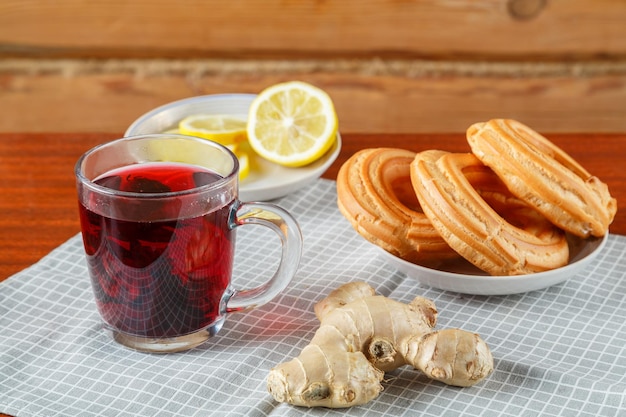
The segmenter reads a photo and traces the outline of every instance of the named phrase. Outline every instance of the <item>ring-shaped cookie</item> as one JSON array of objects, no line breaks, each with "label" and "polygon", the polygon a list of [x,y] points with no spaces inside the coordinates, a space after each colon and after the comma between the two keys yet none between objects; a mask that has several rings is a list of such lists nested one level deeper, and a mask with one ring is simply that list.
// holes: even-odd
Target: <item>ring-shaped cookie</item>
[{"label": "ring-shaped cookie", "polygon": [[[474,265],[492,275],[516,275],[532,273],[556,268],[568,264],[569,250],[564,233],[533,209],[510,193],[495,174],[471,153],[451,153],[435,150],[418,153],[411,165],[411,178],[413,187],[424,212],[448,244]],[[482,184],[469,180],[470,175],[481,178]],[[482,197],[476,187],[486,190]],[[491,206],[486,200],[491,200]]]},{"label": "ring-shaped cookie", "polygon": [[409,171],[409,167],[416,153],[407,150],[388,148],[373,148],[359,151],[350,157],[340,168],[337,179],[338,206],[341,213],[348,219],[355,230],[366,239],[392,254],[410,262],[418,263],[460,257],[442,238],[422,211],[412,188]]},{"label": "ring-shaped cookie", "polygon": [[556,225],[573,234],[584,238],[591,236],[600,237],[607,233],[609,225],[613,220],[617,209],[617,202],[609,193],[607,185],[588,172],[566,153],[544,137],[522,123],[508,119],[494,119],[487,122],[474,124],[467,129],[467,139],[474,154],[486,165],[493,169],[507,186],[512,193],[535,208]]}]

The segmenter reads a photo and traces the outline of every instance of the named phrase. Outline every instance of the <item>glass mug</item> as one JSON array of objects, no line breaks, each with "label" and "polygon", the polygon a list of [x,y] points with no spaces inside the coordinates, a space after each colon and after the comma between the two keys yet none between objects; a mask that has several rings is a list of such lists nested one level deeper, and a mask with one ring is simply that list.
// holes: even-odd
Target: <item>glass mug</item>
[{"label": "glass mug", "polygon": [[[201,344],[219,331],[228,313],[254,308],[268,302],[284,289],[295,275],[301,257],[302,238],[298,222],[287,212],[274,204],[251,202],[239,202],[238,197],[238,161],[236,156],[224,146],[203,139],[173,134],[151,134],[122,138],[93,148],[80,157],[75,167],[81,227],[88,268],[98,310],[102,319],[116,341],[135,350],[154,352],[170,352],[186,350]],[[248,224],[264,225],[277,233],[282,245],[281,260],[274,275],[261,286],[245,290],[234,289],[231,283],[235,245],[235,228]]]}]

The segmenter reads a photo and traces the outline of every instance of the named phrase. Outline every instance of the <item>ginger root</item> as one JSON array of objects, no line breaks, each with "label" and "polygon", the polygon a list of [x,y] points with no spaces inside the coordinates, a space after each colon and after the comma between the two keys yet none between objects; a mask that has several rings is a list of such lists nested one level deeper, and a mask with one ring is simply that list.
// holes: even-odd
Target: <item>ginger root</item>
[{"label": "ginger root", "polygon": [[338,408],[364,404],[377,397],[383,388],[381,384],[385,372],[407,364],[421,371],[427,376],[446,384],[464,387],[473,385],[487,377],[493,371],[493,357],[486,343],[476,334],[458,329],[432,330],[436,323],[437,311],[433,302],[423,297],[417,297],[407,305],[376,294],[367,283],[353,282],[344,285],[333,291],[315,306],[315,313],[321,324],[309,345],[305,347],[297,358],[278,365],[271,370],[267,382],[268,390],[277,401],[300,406]]}]

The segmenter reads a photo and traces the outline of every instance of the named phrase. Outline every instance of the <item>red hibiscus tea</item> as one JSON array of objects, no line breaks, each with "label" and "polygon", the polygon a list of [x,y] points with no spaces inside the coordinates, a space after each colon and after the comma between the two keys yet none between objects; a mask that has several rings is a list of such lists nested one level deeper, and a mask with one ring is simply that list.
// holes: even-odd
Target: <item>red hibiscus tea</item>
[{"label": "red hibiscus tea", "polygon": [[[178,218],[181,200],[161,201],[148,201],[137,208],[130,206],[128,210],[140,209],[146,213],[146,218],[171,219],[152,221],[130,221],[107,217],[90,210],[81,204],[79,208],[85,248],[97,305],[105,322],[123,332],[144,337],[175,337],[196,331],[214,322],[223,312],[222,298],[229,284],[232,269],[234,232],[228,228],[229,205],[195,217]],[[110,171],[92,181],[113,190],[140,193],[162,193],[187,190],[210,184],[222,177],[201,167],[181,164],[156,162],[144,164],[136,164]]]},{"label": "red hibiscus tea", "polygon": [[[267,303],[286,287],[295,274],[301,256],[302,240],[298,224],[288,212],[273,204],[258,202],[241,202],[238,198],[238,159],[232,152],[217,143],[197,138],[172,134],[150,134],[119,139],[93,148],[80,157],[75,168],[81,227],[88,268],[98,311],[115,341],[136,350],[152,352],[170,352],[186,350],[203,343],[219,331],[229,313],[251,309]],[[233,286],[232,275],[236,228],[249,224],[266,226],[280,237],[282,258],[274,274],[257,287],[240,289]]]}]

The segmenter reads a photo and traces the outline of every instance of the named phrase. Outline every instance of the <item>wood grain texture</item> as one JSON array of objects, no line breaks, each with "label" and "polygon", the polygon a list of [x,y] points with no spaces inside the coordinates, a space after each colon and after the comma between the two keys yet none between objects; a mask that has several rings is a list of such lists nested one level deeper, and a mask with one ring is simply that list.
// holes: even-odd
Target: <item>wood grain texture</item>
[{"label": "wood grain texture", "polygon": [[159,105],[188,96],[228,92],[257,92],[276,82],[300,78],[326,88],[337,104],[342,132],[462,132],[470,123],[495,117],[514,117],[544,132],[626,132],[626,8],[625,0],[348,0],[340,1],[318,0],[219,1],[215,0],[114,0],[90,3],[83,0],[4,0],[0,8],[0,132],[46,132],[123,131],[134,118]]},{"label": "wood grain texture", "polygon": [[96,63],[71,61],[14,62],[11,70],[3,71],[0,62],[0,132],[123,132],[136,118],[155,107],[190,96],[221,93],[256,93],[277,82],[296,79],[310,82],[326,90],[335,102],[342,132],[351,133],[463,132],[472,123],[499,117],[515,118],[543,132],[626,132],[626,70],[611,66],[600,69],[588,64],[537,64],[521,73],[514,66],[490,64],[455,66],[432,62],[363,60],[358,62],[337,61],[323,64],[309,61],[287,65],[278,61],[145,61]]},{"label": "wood grain texture", "polygon": [[[54,133],[22,134],[0,134],[0,177],[4,179],[0,184],[0,281],[36,262],[50,251],[80,231],[79,227],[73,168],[76,161],[82,153],[95,145],[115,138],[118,134],[80,134]],[[622,169],[626,147],[626,134],[617,135],[599,134],[558,134],[549,137],[592,173],[607,183],[612,194],[618,201],[618,213],[610,229],[612,233],[626,234],[626,171]],[[323,176],[329,179],[335,179],[339,168],[347,158],[359,149],[382,146],[399,147],[415,151],[430,149],[439,149],[457,152],[470,151],[463,134],[397,134],[345,134],[343,138],[343,145],[339,158]]]},{"label": "wood grain texture", "polygon": [[495,56],[515,58],[532,56],[553,58],[625,56],[626,50],[626,3],[618,0],[445,0],[402,1],[392,0],[269,0],[260,2],[247,0],[217,0],[145,1],[113,0],[105,2],[86,2],[82,0],[6,0],[0,3],[0,53],[21,56],[123,56],[127,57],[256,56],[372,56]]}]

